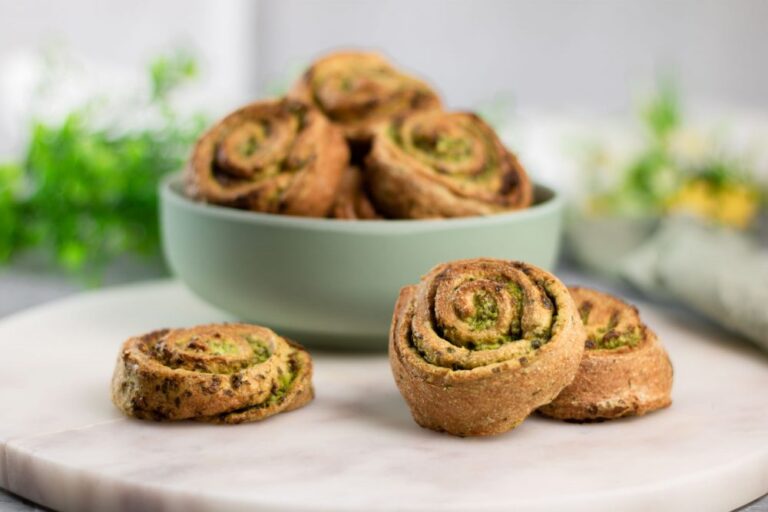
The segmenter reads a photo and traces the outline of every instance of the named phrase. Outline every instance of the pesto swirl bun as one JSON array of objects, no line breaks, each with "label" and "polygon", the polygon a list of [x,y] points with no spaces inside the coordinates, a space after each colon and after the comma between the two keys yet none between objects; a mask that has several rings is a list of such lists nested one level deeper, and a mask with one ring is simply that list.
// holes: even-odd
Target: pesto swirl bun
[{"label": "pesto swirl bun", "polygon": [[505,148],[492,129],[474,113],[431,111],[415,113],[397,118],[377,132],[371,152],[366,160],[372,196],[377,207],[387,216],[403,218],[431,218],[485,215],[503,211],[524,208],[531,204],[533,195],[532,186],[526,172],[512,153]]},{"label": "pesto swirl bun", "polygon": [[402,289],[394,311],[389,342],[389,358],[397,386],[408,404],[416,422],[424,427],[461,436],[489,435],[505,432],[517,426],[536,408],[551,401],[574,378],[582,356],[584,334],[574,303],[565,286],[548,272],[526,263],[489,259],[469,259],[438,265],[417,284]]},{"label": "pesto swirl bun", "polygon": [[330,210],[338,186],[349,159],[349,151],[340,130],[327,121],[318,110],[300,102],[282,99],[255,102],[241,108],[226,116],[207,131],[196,144],[186,173],[187,191],[194,198],[212,203],[264,212],[303,216],[325,216]]},{"label": "pesto swirl bun", "polygon": [[178,420],[189,419],[217,423],[240,423],[260,420],[278,413],[300,408],[313,399],[311,357],[301,346],[285,339],[265,327],[243,324],[212,324],[184,329],[164,329],[128,339],[122,346],[112,380],[112,399],[115,405],[127,415],[142,419],[159,420]]},{"label": "pesto swirl bun", "polygon": [[576,303],[586,331],[585,344],[586,348],[579,370],[573,382],[562,391],[555,400],[539,409],[545,415],[560,419],[579,421],[594,421],[644,414],[670,405],[673,370],[667,353],[654,333],[641,321],[637,308],[626,303],[611,295],[587,288],[571,287],[570,292]]},{"label": "pesto swirl bun", "polygon": [[395,69],[389,61],[377,53],[348,51],[330,54],[314,62],[289,92],[289,96],[314,105],[335,124],[342,127],[347,138],[354,142],[371,140],[376,125],[395,116],[412,111],[440,108],[441,104],[439,97],[427,84]]}]

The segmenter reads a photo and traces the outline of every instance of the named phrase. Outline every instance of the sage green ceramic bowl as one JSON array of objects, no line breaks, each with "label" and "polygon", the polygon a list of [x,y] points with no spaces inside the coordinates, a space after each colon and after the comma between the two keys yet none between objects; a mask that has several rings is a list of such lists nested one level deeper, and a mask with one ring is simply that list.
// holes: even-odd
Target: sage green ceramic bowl
[{"label": "sage green ceramic bowl", "polygon": [[528,209],[491,216],[443,220],[403,220],[347,221],[262,214],[194,202],[183,195],[180,178],[176,175],[161,185],[161,225],[165,255],[173,271],[189,288],[203,299],[243,320],[265,325],[306,345],[365,350],[385,349],[394,304],[401,286],[414,283],[432,267],[441,262],[470,257],[492,257],[521,260],[551,269],[558,252],[561,232],[562,201],[552,190],[542,186],[536,186],[536,205]]}]

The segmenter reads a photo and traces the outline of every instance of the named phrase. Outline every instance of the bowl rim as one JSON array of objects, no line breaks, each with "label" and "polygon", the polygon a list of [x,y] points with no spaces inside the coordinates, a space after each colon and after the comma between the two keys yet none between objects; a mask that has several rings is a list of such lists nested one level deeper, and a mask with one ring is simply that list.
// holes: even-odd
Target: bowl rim
[{"label": "bowl rim", "polygon": [[225,220],[258,225],[277,226],[288,228],[368,234],[392,234],[410,232],[448,230],[456,228],[469,228],[508,224],[549,215],[562,211],[563,199],[556,189],[534,181],[534,195],[544,194],[548,196],[541,202],[525,209],[482,216],[439,219],[367,219],[353,220],[291,216],[249,211],[197,201],[185,196],[181,190],[183,181],[183,172],[178,172],[165,177],[159,185],[161,202],[197,213]]}]

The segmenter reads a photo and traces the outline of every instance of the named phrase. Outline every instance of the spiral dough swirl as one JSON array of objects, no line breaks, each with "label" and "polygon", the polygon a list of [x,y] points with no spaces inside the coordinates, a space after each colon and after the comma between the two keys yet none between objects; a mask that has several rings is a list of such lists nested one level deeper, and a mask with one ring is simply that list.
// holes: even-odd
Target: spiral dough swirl
[{"label": "spiral dough swirl", "polygon": [[329,212],[349,157],[349,152],[340,129],[331,124],[315,109],[303,103],[291,100],[271,100],[252,103],[226,116],[201,137],[195,147],[187,172],[187,191],[191,197],[214,203],[262,212],[304,216],[324,216]]},{"label": "spiral dough swirl", "polygon": [[341,126],[350,142],[362,142],[370,140],[377,125],[399,115],[409,112],[436,109],[442,106],[439,97],[427,84],[395,69],[390,62],[376,53],[360,52],[340,52],[318,59],[298,81],[288,96],[316,105],[335,125]]},{"label": "spiral dough swirl", "polygon": [[387,216],[412,218],[457,217],[489,214],[528,207],[533,200],[533,189],[526,172],[513,153],[506,149],[490,126],[473,113],[431,111],[415,113],[395,119],[377,132],[367,163],[369,170],[371,192],[377,204]]},{"label": "spiral dough swirl", "polygon": [[666,351],[653,331],[642,322],[637,308],[612,295],[584,287],[570,287],[570,292],[576,304],[585,329],[585,350],[579,370],[573,381],[550,403],[540,408],[540,412],[551,417],[576,421],[593,421],[640,415],[667,407],[671,404],[671,392],[673,380],[672,364]]},{"label": "spiral dough swirl", "polygon": [[395,310],[390,338],[390,359],[398,387],[408,403],[417,422],[426,427],[461,435],[479,435],[499,433],[514,427],[536,408],[552,399],[574,377],[583,349],[583,331],[572,300],[564,285],[552,275],[536,267],[524,263],[489,259],[473,259],[439,265],[424,277],[420,284],[403,288]]},{"label": "spiral dough swirl", "polygon": [[214,324],[185,329],[161,330],[127,340],[122,347],[112,381],[112,401],[127,415],[143,419],[162,420],[192,419],[220,423],[237,423],[260,420],[274,414],[303,406],[313,398],[311,381],[312,367],[310,356],[302,347],[279,336],[267,328],[244,324]]}]

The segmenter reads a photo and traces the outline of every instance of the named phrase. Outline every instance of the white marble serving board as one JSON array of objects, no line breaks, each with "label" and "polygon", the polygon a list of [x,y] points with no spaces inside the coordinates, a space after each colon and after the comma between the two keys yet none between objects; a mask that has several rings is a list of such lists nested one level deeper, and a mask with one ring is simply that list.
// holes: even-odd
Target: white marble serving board
[{"label": "white marble serving board", "polygon": [[768,492],[768,358],[717,330],[641,304],[641,313],[665,341],[675,365],[674,406],[643,418],[588,425],[566,424],[534,416],[513,432],[493,438],[462,439],[423,430],[413,422],[395,387],[384,355],[350,356],[315,354],[317,399],[308,407],[255,424],[222,427],[193,423],[161,424],[124,419],[109,402],[109,380],[120,343],[128,336],[164,326],[184,326],[225,319],[171,280],[90,293],[28,311],[0,321],[0,486],[53,509],[67,511],[188,511],[241,510],[396,511],[535,510],[601,511],[730,510]]}]

